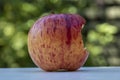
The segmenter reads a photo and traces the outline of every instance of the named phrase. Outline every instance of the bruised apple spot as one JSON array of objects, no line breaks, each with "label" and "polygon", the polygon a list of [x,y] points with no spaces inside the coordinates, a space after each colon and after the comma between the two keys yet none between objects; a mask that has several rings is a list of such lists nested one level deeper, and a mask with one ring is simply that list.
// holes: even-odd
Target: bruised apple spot
[{"label": "bruised apple spot", "polygon": [[52,57],[55,57],[55,54],[52,54]]},{"label": "bruised apple spot", "polygon": [[55,57],[55,54],[52,52],[50,53],[49,53],[52,59],[53,58]]},{"label": "bruised apple spot", "polygon": [[80,41],[79,43],[81,44],[83,42]]},{"label": "bruised apple spot", "polygon": [[47,34],[49,34],[49,29],[47,29]]},{"label": "bruised apple spot", "polygon": [[67,15],[65,15],[66,25],[67,35],[67,39],[66,44],[69,45],[71,44],[71,23],[69,19],[69,16]]},{"label": "bruised apple spot", "polygon": [[45,44],[42,44],[41,47],[45,48]]},{"label": "bruised apple spot", "polygon": [[69,45],[71,44],[71,31],[70,27],[67,27],[67,39],[66,44]]},{"label": "bruised apple spot", "polygon": [[56,30],[56,27],[54,27],[53,30],[54,34]]},{"label": "bruised apple spot", "polygon": [[50,61],[51,62],[52,62],[51,58]]}]

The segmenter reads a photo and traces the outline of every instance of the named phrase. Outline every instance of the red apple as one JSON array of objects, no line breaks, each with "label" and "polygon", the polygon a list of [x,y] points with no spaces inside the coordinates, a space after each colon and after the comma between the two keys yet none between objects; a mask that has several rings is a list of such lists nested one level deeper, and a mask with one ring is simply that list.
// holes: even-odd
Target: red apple
[{"label": "red apple", "polygon": [[67,71],[72,71],[76,70],[82,66],[85,62],[88,56],[88,53],[84,47],[84,46],[81,33],[82,27],[83,27],[85,23],[85,19],[82,17],[76,14],[50,14],[50,15],[42,17],[43,18],[38,19],[30,30],[28,36],[28,47],[29,53],[34,63],[39,67],[46,71],[55,71],[60,69],[69,70]]}]

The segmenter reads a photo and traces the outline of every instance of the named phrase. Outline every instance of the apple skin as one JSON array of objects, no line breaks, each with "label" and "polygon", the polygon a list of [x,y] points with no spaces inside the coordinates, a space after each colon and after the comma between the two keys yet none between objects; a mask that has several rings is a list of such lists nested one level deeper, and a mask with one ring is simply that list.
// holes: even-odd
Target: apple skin
[{"label": "apple skin", "polygon": [[85,23],[85,19],[82,17],[76,14],[50,14],[50,15],[42,17],[43,18],[38,19],[30,30],[28,34],[28,50],[31,57],[34,63],[39,67],[46,71],[56,71],[62,69],[69,71],[74,71],[81,67],[86,61],[87,57],[88,57],[88,53],[84,46],[82,39],[81,31]]}]

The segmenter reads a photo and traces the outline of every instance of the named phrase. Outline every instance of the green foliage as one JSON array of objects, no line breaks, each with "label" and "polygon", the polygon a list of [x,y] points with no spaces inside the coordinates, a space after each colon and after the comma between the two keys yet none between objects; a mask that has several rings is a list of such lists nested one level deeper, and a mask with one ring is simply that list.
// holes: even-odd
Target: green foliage
[{"label": "green foliage", "polygon": [[[109,24],[107,23],[102,23],[104,24],[100,24],[96,25],[95,30],[91,30],[88,32],[87,41],[86,45],[88,49],[91,54],[91,56],[94,62],[93,61],[93,65],[107,65],[107,61],[103,58],[106,56],[100,56],[104,54],[101,53],[104,53],[105,49],[105,46],[110,44],[115,41],[116,37],[113,35],[116,34],[118,32],[117,27]],[[118,62],[119,64],[119,61]]]},{"label": "green foliage", "polygon": [[[84,17],[86,18],[86,24],[84,29],[83,30],[83,36],[85,44],[90,54],[89,58],[86,64],[86,66],[105,65],[120,65],[119,61],[119,57],[120,55],[117,53],[120,53],[119,48],[120,50],[120,44],[119,39],[120,41],[119,34],[119,23],[120,13],[117,6],[112,8],[113,7],[107,7],[103,9],[103,5],[97,0],[96,1],[92,0],[0,0],[0,67],[30,67],[35,66],[29,56],[27,46],[27,37],[29,29],[30,29],[35,21],[42,16],[48,15],[52,10],[56,13],[70,13],[79,14]],[[105,2],[107,3],[112,4],[112,3],[107,2],[108,0]],[[115,15],[117,12],[117,18],[116,15]],[[115,9],[116,13],[114,11]]]}]

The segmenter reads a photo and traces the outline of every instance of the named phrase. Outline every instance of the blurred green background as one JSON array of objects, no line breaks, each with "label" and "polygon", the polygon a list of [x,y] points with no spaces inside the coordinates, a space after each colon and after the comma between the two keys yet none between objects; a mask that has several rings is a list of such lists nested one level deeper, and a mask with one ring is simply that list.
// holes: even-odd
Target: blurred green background
[{"label": "blurred green background", "polygon": [[33,67],[35,66],[30,57],[28,53],[27,44],[27,37],[29,29],[30,29],[35,21],[42,16],[50,14],[51,11],[54,11],[56,13],[72,13],[79,14],[85,18],[87,23],[86,24],[82,32],[85,45],[88,50],[90,54],[85,66],[120,66],[120,0],[0,0],[0,67]]}]

